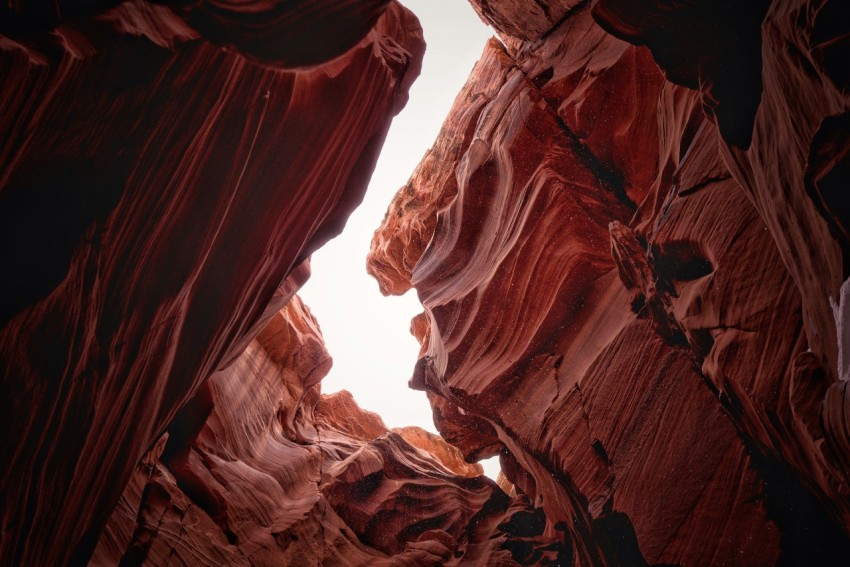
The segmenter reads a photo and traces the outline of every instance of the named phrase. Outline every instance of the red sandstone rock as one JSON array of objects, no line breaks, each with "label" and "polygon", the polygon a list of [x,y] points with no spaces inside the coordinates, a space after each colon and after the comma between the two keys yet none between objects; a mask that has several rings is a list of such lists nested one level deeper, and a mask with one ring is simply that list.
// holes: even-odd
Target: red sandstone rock
[{"label": "red sandstone rock", "polygon": [[[850,527],[850,282],[848,276],[846,7],[835,0],[734,2],[472,1],[505,42],[490,41],[433,147],[392,203],[369,256],[369,268],[387,294],[416,288],[426,310],[410,326],[423,347],[410,384],[428,392],[438,429],[455,448],[410,427],[392,432],[345,393],[321,397],[318,383],[331,365],[316,322],[294,294],[309,274],[309,254],[339,230],[361,195],[391,115],[402,106],[422,52],[418,26],[406,11],[383,0],[246,4],[199,2],[176,8],[135,2],[13,3],[0,8],[3,90],[0,211],[4,251],[0,343],[4,413],[0,560],[12,564],[92,563],[224,565],[435,565],[828,564],[847,556]],[[497,487],[468,462],[498,453],[504,474]]]},{"label": "red sandstone rock", "polygon": [[[382,419],[377,414],[361,409],[348,391],[343,390],[332,394],[321,396],[314,409],[315,423],[327,429],[335,429],[349,436],[368,442],[389,433]],[[483,475],[483,468],[479,464],[465,462],[459,450],[454,446],[447,443],[441,437],[414,426],[408,426],[391,430],[411,445],[426,452],[431,458],[436,458],[440,465],[460,476],[469,477],[476,477]]]},{"label": "red sandstone rock", "polygon": [[[830,45],[831,55],[811,52],[803,40],[834,1],[808,13],[799,1],[745,6],[699,2],[668,6],[599,0],[592,9],[578,5],[544,35],[519,35],[508,22],[524,20],[526,4],[505,2],[488,20],[510,41],[489,43],[433,147],[394,200],[374,238],[368,266],[387,294],[415,287],[426,311],[413,327],[424,348],[410,384],[428,391],[439,430],[470,458],[500,453],[506,478],[546,512],[546,535],[565,529],[561,544],[573,550],[574,564],[756,564],[828,562],[848,550],[847,468],[850,430],[841,410],[848,398],[837,355],[850,351],[838,320],[846,221],[837,196],[846,156],[847,128],[836,114],[847,99],[836,66],[817,67],[812,61],[834,61],[847,26],[822,27],[818,45]],[[615,34],[646,47],[633,47],[606,34],[593,17]]]},{"label": "red sandstone rock", "polygon": [[567,13],[579,4],[581,0],[557,0],[550,2],[518,2],[514,0],[470,0],[471,4],[484,22],[492,26],[505,36],[526,40],[537,40],[554,28]]},{"label": "red sandstone rock", "polygon": [[459,449],[453,445],[448,444],[443,438],[418,427],[412,426],[394,428],[393,432],[399,435],[407,442],[416,447],[437,458],[441,464],[459,476],[468,477],[477,477],[484,474],[483,467],[477,463],[469,463],[465,461]]},{"label": "red sandstone rock", "polygon": [[333,428],[343,432],[347,435],[367,442],[387,433],[388,430],[380,416],[374,413],[361,409],[348,391],[343,390],[332,394],[321,396],[314,409],[316,422],[329,428]]},{"label": "red sandstone rock", "polygon": [[[50,16],[2,41],[2,167],[0,171],[0,226],[3,232],[0,356],[3,408],[0,490],[2,533],[0,563],[30,566],[85,561],[140,458],[158,439],[186,401],[203,395],[205,379],[234,360],[306,278],[309,253],[340,231],[349,213],[360,201],[390,121],[406,101],[406,90],[418,72],[423,45],[417,19],[393,3],[373,25],[384,3],[302,3],[323,8],[335,27],[349,30],[332,49],[343,56],[310,70],[294,72],[280,67],[277,56],[260,64],[242,53],[242,39],[254,46],[254,34],[287,38],[292,20],[278,2],[257,5],[280,16],[263,19],[262,30],[240,28],[247,4],[231,5],[215,23],[229,49],[207,40],[204,24],[193,28],[165,6],[134,2],[100,13],[100,6],[80,5],[88,18],[69,19],[49,35],[31,31],[55,24]],[[38,11],[12,4],[8,9],[32,19]],[[330,56],[323,41],[310,63]],[[157,490],[156,507],[173,490]]]},{"label": "red sandstone rock", "polygon": [[64,41],[74,32],[68,30],[80,24],[90,31],[91,22],[81,23],[86,18],[112,20],[126,33],[162,39],[174,34],[204,38],[217,44],[234,48],[242,55],[281,68],[293,68],[321,64],[341,55],[355,45],[371,30],[391,0],[271,0],[248,3],[208,0],[171,4],[170,9],[140,0],[66,0],[50,1],[36,0],[31,2],[12,1],[0,6],[0,33],[4,38],[28,47],[43,46],[49,39],[38,35],[52,30],[59,24],[65,24]]},{"label": "red sandstone rock", "polygon": [[[319,398],[318,383],[331,365],[315,321],[296,296],[269,324],[230,367],[213,375],[198,395],[181,410],[159,443],[149,452],[137,468],[105,530],[92,559],[94,565],[123,563],[159,565],[175,561],[193,565],[395,565],[514,564],[515,557],[555,558],[551,550],[543,549],[552,539],[541,537],[542,523],[529,527],[521,518],[539,515],[524,499],[510,499],[495,484],[479,474],[456,475],[442,464],[452,448],[417,431],[388,432],[378,417],[360,409],[347,392]],[[404,437],[424,439],[441,452],[433,454],[409,445]]]}]

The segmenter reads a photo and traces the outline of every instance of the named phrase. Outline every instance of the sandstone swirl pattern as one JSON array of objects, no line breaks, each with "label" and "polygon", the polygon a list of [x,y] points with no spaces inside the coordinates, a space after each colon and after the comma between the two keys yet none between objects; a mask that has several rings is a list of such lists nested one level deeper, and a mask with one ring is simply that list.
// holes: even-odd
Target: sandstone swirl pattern
[{"label": "sandstone swirl pattern", "polygon": [[173,562],[189,565],[394,565],[513,564],[508,542],[526,546],[532,559],[556,554],[537,549],[557,542],[527,534],[516,535],[514,525],[536,514],[524,498],[510,498],[492,482],[478,474],[459,476],[448,459],[441,460],[433,455],[458,451],[436,439],[423,452],[407,441],[406,437],[428,437],[425,431],[389,432],[378,417],[359,409],[347,392],[322,397],[318,385],[332,365],[314,318],[296,295],[270,322],[233,365],[213,375],[177,415],[167,431],[137,467],[92,557],[92,564],[166,564]]},{"label": "sandstone swirl pattern", "polygon": [[[850,349],[845,335],[835,336],[843,316],[839,290],[847,274],[845,223],[830,182],[814,190],[812,169],[833,171],[847,160],[834,114],[847,105],[846,87],[804,39],[832,3],[774,2],[748,6],[696,2],[659,9],[656,2],[599,1],[570,7],[552,27],[546,13],[538,15],[545,32],[519,34],[506,22],[531,17],[522,2],[474,2],[502,36],[489,43],[430,151],[393,201],[373,240],[368,266],[386,294],[415,288],[425,309],[412,326],[423,347],[410,384],[428,392],[441,433],[471,458],[500,454],[508,479],[547,513],[546,534],[562,534],[576,564],[766,564],[832,560],[848,550],[847,426],[845,381],[838,364]],[[824,37],[845,37],[822,25]],[[844,43],[823,39],[835,53]]]},{"label": "sandstone swirl pattern", "polygon": [[[552,0],[471,0],[476,11],[496,30],[431,149],[393,200],[374,238],[367,265],[385,294],[416,290],[425,310],[410,323],[422,350],[411,366],[411,386],[427,391],[442,438],[413,427],[389,431],[378,416],[361,410],[347,392],[322,396],[320,382],[332,364],[316,321],[295,294],[310,274],[309,255],[340,231],[365,190],[391,120],[404,105],[423,58],[423,33],[414,15],[393,0],[144,1],[12,0],[0,6],[0,246],[0,564],[7,565],[785,565],[843,565],[850,556],[850,186],[849,5],[838,0]],[[497,483],[482,477],[478,459],[499,454],[504,472]]]},{"label": "sandstone swirl pattern", "polygon": [[[211,374],[233,362],[309,275],[308,255],[341,230],[347,216],[360,201],[392,117],[405,103],[409,86],[418,73],[424,45],[417,19],[397,4],[369,3],[370,9],[337,3],[335,22],[347,20],[358,35],[337,36],[332,62],[304,69],[299,58],[261,60],[238,49],[252,6],[233,4],[218,25],[229,30],[228,41],[208,39],[188,15],[160,4],[131,1],[114,6],[56,5],[68,17],[53,30],[48,8],[10,3],[0,17],[10,28],[2,39],[2,149],[0,153],[0,225],[3,231],[0,367],[3,406],[0,490],[2,529],[0,563],[24,565],[79,563],[89,557],[136,464]],[[263,36],[286,37],[290,20],[267,20]]]}]

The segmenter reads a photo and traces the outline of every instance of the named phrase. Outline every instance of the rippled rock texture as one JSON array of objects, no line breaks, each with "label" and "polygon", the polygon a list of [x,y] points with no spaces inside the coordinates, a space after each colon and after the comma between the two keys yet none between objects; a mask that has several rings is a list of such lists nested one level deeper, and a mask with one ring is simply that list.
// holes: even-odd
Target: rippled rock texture
[{"label": "rippled rock texture", "polygon": [[497,485],[479,474],[461,476],[450,470],[455,460],[434,456],[458,451],[435,436],[427,452],[416,448],[415,431],[389,432],[378,417],[361,410],[346,391],[328,397],[319,395],[319,382],[331,365],[315,321],[296,296],[282,309],[230,367],[214,374],[179,412],[167,431],[136,468],[92,558],[92,564],[279,565],[387,565],[514,564],[512,557],[556,558],[546,547],[559,548],[551,538],[541,538],[542,514],[529,506],[526,499],[509,498]]},{"label": "rippled rock texture", "polygon": [[[719,2],[473,0],[473,6],[501,35],[490,41],[432,148],[392,203],[367,262],[385,294],[416,288],[425,310],[410,327],[423,346],[410,384],[427,392],[442,439],[412,427],[391,431],[344,392],[323,397],[319,382],[332,364],[315,319],[294,294],[309,275],[309,255],[339,231],[362,195],[391,119],[403,106],[423,53],[422,31],[411,12],[390,1],[309,0],[252,2],[39,1],[0,6],[0,63],[3,73],[0,160],[2,436],[0,486],[0,563],[12,565],[645,565],[842,565],[850,554],[850,228],[848,213],[848,28],[847,5],[836,0]],[[476,460],[500,454],[504,476],[498,485],[481,476]]]},{"label": "rippled rock texture", "polygon": [[[235,362],[309,275],[308,255],[338,232],[361,199],[391,119],[405,103],[409,86],[418,73],[424,46],[417,18],[395,2],[320,2],[202,3],[179,7],[133,0],[126,2],[7,2],[0,11],[0,74],[3,78],[0,120],[0,228],[2,235],[0,354],[2,414],[0,492],[0,563],[7,565],[56,565],[85,563],[142,456],[147,454],[177,416],[206,409],[218,391],[206,379]],[[142,508],[140,539],[159,549],[146,531],[162,518],[166,531],[179,525],[167,497],[181,498],[165,480],[150,489],[150,508]],[[217,540],[193,552],[218,565],[237,557]],[[202,472],[187,453],[184,474],[213,474],[228,466],[219,462]],[[282,525],[303,510],[272,510],[269,524]],[[205,534],[207,523],[194,505],[186,504],[187,517]],[[230,527],[237,540],[255,541],[243,521]],[[280,502],[279,491],[254,497]],[[199,497],[220,498],[212,486]],[[303,42],[307,25],[313,41]]]},{"label": "rippled rock texture", "polygon": [[373,240],[368,266],[385,293],[399,294],[415,287],[425,310],[411,325],[423,348],[410,384],[427,392],[441,433],[471,460],[499,454],[507,479],[546,514],[545,534],[560,539],[575,565],[667,564],[702,565],[842,564],[850,552],[848,333],[848,254],[847,85],[848,17],[839,1],[709,2],[474,2],[502,38],[489,43],[430,151],[395,198]]}]

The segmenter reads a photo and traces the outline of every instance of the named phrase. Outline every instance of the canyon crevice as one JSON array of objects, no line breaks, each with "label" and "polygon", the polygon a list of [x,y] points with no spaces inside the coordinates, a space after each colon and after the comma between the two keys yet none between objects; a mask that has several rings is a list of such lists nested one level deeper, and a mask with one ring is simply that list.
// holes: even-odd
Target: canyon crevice
[{"label": "canyon crevice", "polygon": [[[396,1],[309,0],[233,2],[59,1],[0,6],[0,98],[0,229],[3,235],[0,331],[0,395],[3,413],[0,485],[0,565],[841,565],[850,554],[850,106],[848,10],[839,0],[720,2],[470,0],[474,9],[499,35],[489,41],[431,148],[394,198],[364,260],[384,294],[417,293],[424,310],[410,324],[422,350],[411,363],[410,387],[426,391],[441,438],[413,426],[391,430],[346,393],[321,394],[321,381],[333,364],[316,320],[296,294],[310,275],[310,255],[338,233],[363,197],[392,118],[403,108],[427,47],[416,16]],[[476,460],[499,455],[503,473],[498,483],[484,477]]]}]

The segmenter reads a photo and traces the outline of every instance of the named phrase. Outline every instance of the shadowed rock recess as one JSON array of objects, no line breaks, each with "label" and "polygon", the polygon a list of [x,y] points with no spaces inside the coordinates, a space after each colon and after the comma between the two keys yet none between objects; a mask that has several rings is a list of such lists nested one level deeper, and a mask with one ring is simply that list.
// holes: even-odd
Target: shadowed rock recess
[{"label": "shadowed rock recess", "polygon": [[[332,364],[317,322],[295,293],[309,276],[309,255],[338,233],[363,196],[392,117],[403,108],[426,46],[416,16],[393,0],[143,1],[37,0],[0,6],[0,232],[0,463],[0,565],[582,565],[845,565],[850,557],[850,328],[850,12],[841,0],[674,1],[644,0],[471,0],[476,11],[495,31],[429,152],[393,200],[373,240],[367,267],[387,295],[415,288],[425,310],[410,325],[422,348],[409,385],[427,392],[441,438],[414,427],[391,430],[344,392],[322,396],[320,382]],[[475,461],[499,454],[503,471],[498,484],[484,477]]]}]

